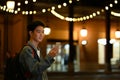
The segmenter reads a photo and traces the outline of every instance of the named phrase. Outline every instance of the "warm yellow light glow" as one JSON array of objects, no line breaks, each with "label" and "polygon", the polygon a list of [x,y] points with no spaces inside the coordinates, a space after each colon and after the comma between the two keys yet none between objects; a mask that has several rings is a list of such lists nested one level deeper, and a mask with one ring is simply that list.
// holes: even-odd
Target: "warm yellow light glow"
[{"label": "warm yellow light glow", "polygon": [[33,11],[33,14],[36,14],[37,12],[38,11]]},{"label": "warm yellow light glow", "polygon": [[16,10],[20,11],[22,9],[19,8]]},{"label": "warm yellow light glow", "polygon": [[[106,45],[106,39],[98,39],[98,41],[97,41],[99,44]],[[112,44],[117,41],[114,39],[110,39],[109,43]]]},{"label": "warm yellow light glow", "polygon": [[17,12],[19,11],[14,11],[15,14],[19,13]]},{"label": "warm yellow light glow", "polygon": [[111,15],[118,17],[120,17],[120,13],[119,13],[112,11],[111,10]]},{"label": "warm yellow light glow", "polygon": [[46,11],[46,9],[42,9],[42,12],[45,13]]},{"label": "warm yellow light glow", "polygon": [[55,8],[56,7],[52,6],[52,10],[55,10]]},{"label": "warm yellow light glow", "polygon": [[66,8],[67,4],[68,3],[63,3],[63,7],[64,5]]},{"label": "warm yellow light glow", "polygon": [[84,39],[81,44],[84,45],[88,44],[87,43],[86,39],[85,41]]},{"label": "warm yellow light glow", "polygon": [[90,15],[90,18],[93,18],[93,15]]},{"label": "warm yellow light glow", "polygon": [[116,38],[120,38],[120,30],[116,30],[118,31],[115,31],[115,36]]},{"label": "warm yellow light glow", "polygon": [[105,10],[109,10],[109,7],[107,6],[105,6]]},{"label": "warm yellow light glow", "polygon": [[36,2],[36,0],[33,0],[33,2]]},{"label": "warm yellow light glow", "polygon": [[100,11],[97,11],[97,14],[100,15]]},{"label": "warm yellow light glow", "polygon": [[7,3],[7,9],[12,10],[14,9],[15,5],[15,1],[7,1],[6,5]]},{"label": "warm yellow light glow", "polygon": [[70,5],[72,2],[72,0],[69,0]]},{"label": "warm yellow light glow", "polygon": [[114,3],[117,4],[118,2],[118,0],[114,0]]},{"label": "warm yellow light glow", "polygon": [[113,7],[113,4],[108,5],[111,7]]},{"label": "warm yellow light glow", "polygon": [[25,0],[25,4],[28,4],[28,0]]},{"label": "warm yellow light glow", "polygon": [[52,30],[48,27],[45,27],[44,29],[44,33],[45,35],[49,35],[51,31]]},{"label": "warm yellow light glow", "polygon": [[18,2],[17,5],[20,6],[21,4],[22,3]]},{"label": "warm yellow light glow", "polygon": [[25,11],[22,11],[22,14],[25,14]]},{"label": "warm yellow light glow", "polygon": [[29,11],[29,14],[32,14],[32,11]]},{"label": "warm yellow light glow", "polygon": [[93,13],[93,16],[96,16],[96,13]]},{"label": "warm yellow light glow", "polygon": [[58,8],[61,8],[63,6],[59,5],[58,4]]},{"label": "warm yellow light glow", "polygon": [[87,29],[83,28],[80,32],[80,33],[82,37],[86,37],[87,35]]}]

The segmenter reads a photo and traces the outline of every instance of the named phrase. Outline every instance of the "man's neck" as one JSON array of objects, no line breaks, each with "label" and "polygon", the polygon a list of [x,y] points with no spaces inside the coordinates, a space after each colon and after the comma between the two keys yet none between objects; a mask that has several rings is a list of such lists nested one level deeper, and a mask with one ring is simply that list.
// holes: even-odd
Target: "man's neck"
[{"label": "man's neck", "polygon": [[33,40],[30,40],[30,41],[35,47],[37,49],[39,43]]}]

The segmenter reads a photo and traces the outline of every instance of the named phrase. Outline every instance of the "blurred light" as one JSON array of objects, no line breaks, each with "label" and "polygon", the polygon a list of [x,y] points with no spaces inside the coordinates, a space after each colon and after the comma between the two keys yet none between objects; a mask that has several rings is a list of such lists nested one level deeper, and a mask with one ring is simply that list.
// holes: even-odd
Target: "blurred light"
[{"label": "blurred light", "polygon": [[14,11],[15,14],[19,13],[17,12],[19,11]]},{"label": "blurred light", "polygon": [[72,2],[72,0],[69,0],[70,5]]},{"label": "blurred light", "polygon": [[87,29],[83,28],[80,32],[80,33],[82,37],[86,37],[87,35]]},{"label": "blurred light", "polygon": [[116,0],[114,0],[114,3],[117,4],[119,2]]},{"label": "blurred light", "polygon": [[58,8],[61,8],[61,5],[58,5]]},{"label": "blurred light", "polygon": [[110,44],[112,44],[116,42],[116,40],[115,39],[111,39],[110,42]]},{"label": "blurred light", "polygon": [[22,11],[22,14],[25,14],[25,11]]},{"label": "blurred light", "polygon": [[19,8],[16,10],[20,11],[22,9]]},{"label": "blurred light", "polygon": [[120,30],[116,30],[118,31],[115,31],[115,36],[116,38],[120,38]]},{"label": "blurred light", "polygon": [[63,3],[63,6],[67,6],[67,3]]},{"label": "blurred light", "polygon": [[109,7],[107,6],[105,6],[105,10],[109,10]]},{"label": "blurred light", "polygon": [[104,12],[104,9],[101,9],[101,12]]},{"label": "blurred light", "polygon": [[84,45],[88,44],[87,43],[87,40],[83,40],[81,44]]},{"label": "blurred light", "polygon": [[113,4],[108,5],[111,7],[113,7]]},{"label": "blurred light", "polygon": [[[100,44],[106,45],[106,39],[98,39],[97,43],[98,42]],[[108,42],[111,44],[113,44],[115,41],[115,39],[112,39]]]},{"label": "blurred light", "polygon": [[93,16],[96,16],[96,13],[93,13]]},{"label": "blurred light", "polygon": [[28,4],[28,0],[25,0],[25,4]]},{"label": "blurred light", "polygon": [[46,11],[46,9],[42,9],[42,12],[45,13]]},{"label": "blurred light", "polygon": [[12,10],[14,9],[15,5],[15,1],[7,1],[6,5],[7,3],[7,9]]},{"label": "blurred light", "polygon": [[36,0],[33,0],[33,2],[36,2]]},{"label": "blurred light", "polygon": [[97,11],[97,14],[100,15],[100,11]]},{"label": "blurred light", "polygon": [[51,30],[47,25],[44,29],[44,33],[45,35],[49,35],[51,31]]},{"label": "blurred light", "polygon": [[55,8],[56,7],[52,6],[52,10],[55,10]]},{"label": "blurred light", "polygon": [[22,3],[18,2],[17,5],[20,6],[21,4]]},{"label": "blurred light", "polygon": [[101,44],[106,45],[106,39],[98,39],[98,43]]},{"label": "blurred light", "polygon": [[29,11],[29,14],[32,14],[32,11]]},{"label": "blurred light", "polygon": [[48,7],[47,11],[51,11],[50,7],[49,9]]},{"label": "blurred light", "polygon": [[90,18],[93,18],[93,15],[90,15]]},{"label": "blurred light", "polygon": [[33,11],[33,14],[36,14],[37,12],[38,11]]},{"label": "blurred light", "polygon": [[119,13],[112,11],[111,10],[111,15],[118,17],[120,17],[120,13]]},{"label": "blurred light", "polygon": [[26,11],[25,14],[28,15],[28,11]]}]

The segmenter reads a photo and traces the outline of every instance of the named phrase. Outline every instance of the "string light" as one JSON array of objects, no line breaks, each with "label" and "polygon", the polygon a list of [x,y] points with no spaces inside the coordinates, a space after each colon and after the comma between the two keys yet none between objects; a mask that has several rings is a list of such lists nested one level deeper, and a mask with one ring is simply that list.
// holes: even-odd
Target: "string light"
[{"label": "string light", "polygon": [[42,12],[45,13],[46,11],[46,9],[42,9]]},{"label": "string light", "polygon": [[[96,16],[101,14],[101,12],[104,12],[104,9],[101,9],[101,11],[98,11],[88,15],[76,18],[65,17],[55,11],[56,8],[53,6],[50,8],[46,9],[42,9],[42,12],[45,13],[47,11],[49,11],[54,15],[59,18],[63,20],[70,21],[81,21],[90,19],[96,17]],[[9,10],[5,7],[4,6],[0,6],[0,9],[4,11],[17,14],[20,10],[21,11],[22,10],[18,7],[21,6],[21,3],[19,2],[18,1],[17,6],[18,6],[17,10]],[[38,12],[34,10],[35,11],[22,11],[22,14],[27,14],[25,15],[31,14],[35,14]],[[108,6],[105,6],[105,10],[109,10],[109,7],[113,7],[114,6],[111,2]],[[63,7],[61,6],[66,7],[67,5],[68,4],[64,2],[63,5],[60,5],[60,4],[57,6],[59,9]],[[111,15],[113,15],[119,17],[120,13],[118,13],[111,11]],[[118,4],[118,0],[114,0],[114,4]],[[25,4],[28,4],[28,0],[25,0]],[[72,0],[69,0],[69,3],[72,3]],[[33,0],[33,2],[36,2],[36,0]],[[79,1],[81,0],[77,0],[75,1]]]},{"label": "string light", "polygon": [[7,1],[6,6],[7,4],[7,9],[12,10],[14,9],[15,5],[15,1]]},{"label": "string light", "polygon": [[22,4],[19,2],[18,1],[17,6],[20,6]]},{"label": "string light", "polygon": [[51,10],[51,13],[55,16],[63,20],[70,21],[81,21],[89,19],[95,17],[96,15],[100,15],[100,11],[98,11],[95,13],[93,13],[89,15],[77,18],[75,18],[65,17],[58,13],[54,10]]},{"label": "string light", "polygon": [[113,4],[108,5],[111,7],[113,7]]},{"label": "string light", "polygon": [[22,9],[19,8],[16,10],[20,11]]},{"label": "string light", "polygon": [[70,5],[72,2],[72,0],[69,0]]},{"label": "string light", "polygon": [[105,6],[105,10],[109,10],[109,7],[107,6]]},{"label": "string light", "polygon": [[55,8],[56,7],[52,6],[52,10],[55,10]]},{"label": "string light", "polygon": [[67,3],[63,3],[63,6],[67,6]]},{"label": "string light", "polygon": [[58,8],[61,8],[63,6],[59,5],[58,4]]},{"label": "string light", "polygon": [[113,3],[118,4],[118,1],[116,0],[113,1],[115,2]]},{"label": "string light", "polygon": [[28,4],[28,0],[25,0],[25,4]]},{"label": "string light", "polygon": [[111,15],[118,17],[120,17],[120,13],[119,13],[112,11],[111,10]]},{"label": "string light", "polygon": [[33,2],[36,2],[36,0],[33,0]]}]

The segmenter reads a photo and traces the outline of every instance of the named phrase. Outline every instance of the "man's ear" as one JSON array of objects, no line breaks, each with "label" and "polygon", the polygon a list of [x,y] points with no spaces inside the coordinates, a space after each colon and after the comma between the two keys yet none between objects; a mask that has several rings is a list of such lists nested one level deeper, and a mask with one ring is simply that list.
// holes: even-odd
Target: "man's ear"
[{"label": "man's ear", "polygon": [[29,35],[32,36],[32,31],[29,31]]}]

